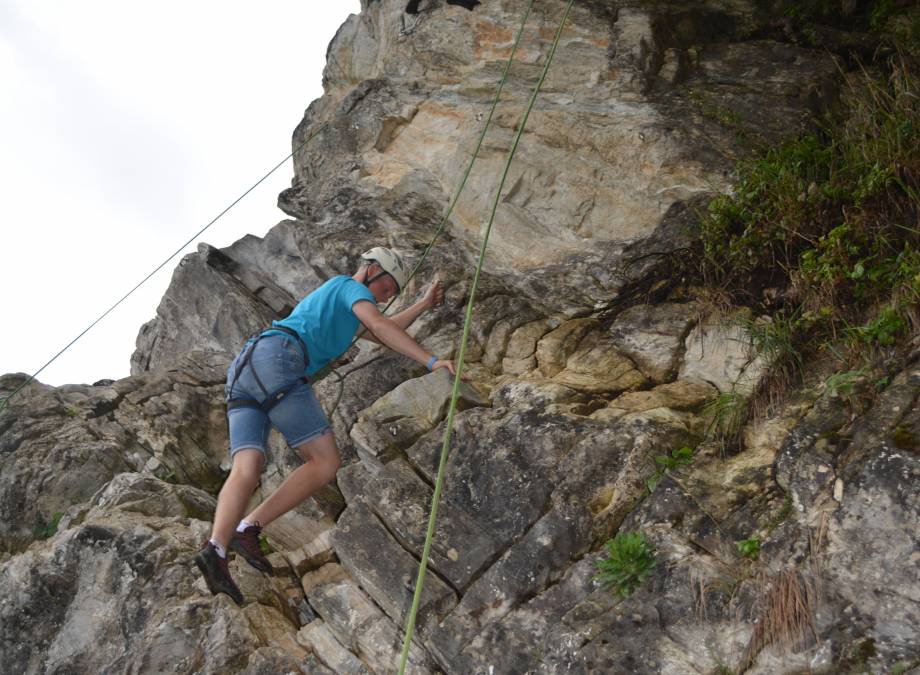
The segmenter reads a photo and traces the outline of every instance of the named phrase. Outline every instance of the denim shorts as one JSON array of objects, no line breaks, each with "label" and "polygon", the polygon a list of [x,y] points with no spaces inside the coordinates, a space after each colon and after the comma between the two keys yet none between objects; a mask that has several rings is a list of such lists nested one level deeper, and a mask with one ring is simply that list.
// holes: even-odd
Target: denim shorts
[{"label": "denim shorts", "polygon": [[[269,430],[272,425],[281,432],[292,448],[332,431],[331,426],[310,385],[300,381],[268,414],[255,407],[237,407],[228,411],[228,416],[231,458],[239,450],[253,448],[261,451],[265,456]],[[254,346],[249,342],[230,365],[225,390],[227,400],[245,398],[262,402],[266,396],[254,378],[253,369],[269,393],[273,393],[303,377],[305,362],[301,347],[291,338],[285,335],[273,335],[260,339]],[[253,350],[249,363],[234,382],[234,378],[238,364],[249,348]]]}]

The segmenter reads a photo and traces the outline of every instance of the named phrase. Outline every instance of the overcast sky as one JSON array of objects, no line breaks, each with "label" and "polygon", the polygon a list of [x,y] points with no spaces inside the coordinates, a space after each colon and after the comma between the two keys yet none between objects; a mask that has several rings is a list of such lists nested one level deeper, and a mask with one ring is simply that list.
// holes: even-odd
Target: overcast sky
[{"label": "overcast sky", "polygon": [[[322,94],[321,79],[327,45],[348,14],[360,12],[360,0],[243,2],[234,0],[162,1],[143,5],[107,0],[0,0],[0,213],[3,236],[0,248],[0,313],[3,329],[0,344],[0,372],[34,372],[291,151],[291,135],[310,102]],[[125,377],[139,326],[153,317],[179,256],[39,375],[39,381],[56,385]],[[286,216],[276,207],[277,194],[289,185],[293,172],[290,161],[199,238],[215,246],[225,247],[249,232],[260,236]]]}]

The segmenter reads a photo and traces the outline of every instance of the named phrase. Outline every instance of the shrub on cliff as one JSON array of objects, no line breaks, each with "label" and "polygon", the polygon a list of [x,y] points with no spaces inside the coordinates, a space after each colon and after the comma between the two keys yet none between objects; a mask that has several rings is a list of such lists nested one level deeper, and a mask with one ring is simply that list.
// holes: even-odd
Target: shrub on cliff
[{"label": "shrub on cliff", "polygon": [[833,342],[858,348],[891,346],[920,323],[917,311],[920,287],[920,79],[903,58],[894,63],[886,80],[865,73],[851,79],[841,111],[825,120],[818,131],[768,149],[740,164],[734,192],[714,198],[702,220],[699,251],[703,278],[735,303],[773,312],[775,325],[787,331],[783,338],[797,356]]}]

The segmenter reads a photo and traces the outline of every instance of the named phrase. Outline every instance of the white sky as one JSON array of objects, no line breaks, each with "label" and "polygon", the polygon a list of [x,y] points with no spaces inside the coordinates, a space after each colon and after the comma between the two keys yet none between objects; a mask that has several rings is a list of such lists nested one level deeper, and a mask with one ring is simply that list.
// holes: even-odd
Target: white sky
[{"label": "white sky", "polygon": [[[230,0],[163,1],[144,4],[111,0],[0,0],[0,295],[0,372],[34,372],[291,151],[291,135],[310,102],[322,94],[321,79],[327,45],[348,14],[360,12],[360,0],[274,0],[265,4]],[[178,256],[38,376],[39,381],[56,385],[128,376],[129,360],[140,325],[152,318],[178,260]],[[248,233],[260,236],[286,216],[276,206],[277,194],[290,184],[293,170],[289,162],[202,235],[201,240],[222,248]]]}]

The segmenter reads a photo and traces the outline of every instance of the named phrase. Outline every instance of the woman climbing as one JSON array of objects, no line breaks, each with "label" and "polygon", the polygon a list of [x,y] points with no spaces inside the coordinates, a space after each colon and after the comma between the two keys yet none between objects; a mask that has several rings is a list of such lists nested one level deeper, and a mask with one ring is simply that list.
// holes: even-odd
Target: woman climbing
[{"label": "woman climbing", "polygon": [[[227,548],[240,553],[253,567],[269,573],[273,567],[261,551],[259,539],[262,528],[296,506],[334,479],[341,460],[331,427],[311,387],[310,379],[348,349],[355,335],[381,343],[433,370],[444,368],[455,374],[454,363],[429,354],[405,331],[420,314],[443,303],[443,290],[439,280],[433,282],[421,300],[389,319],[376,308],[399,293],[407,282],[406,268],[399,254],[378,246],[362,254],[362,266],[351,276],[335,276],[305,297],[285,319],[273,322],[273,326],[248,342],[229,368],[226,388],[232,468],[218,498],[211,537],[194,559],[212,593],[225,593],[240,605],[244,597],[228,571]],[[271,425],[278,429],[304,460],[266,500],[243,518],[244,512],[265,465],[266,442]]]}]

